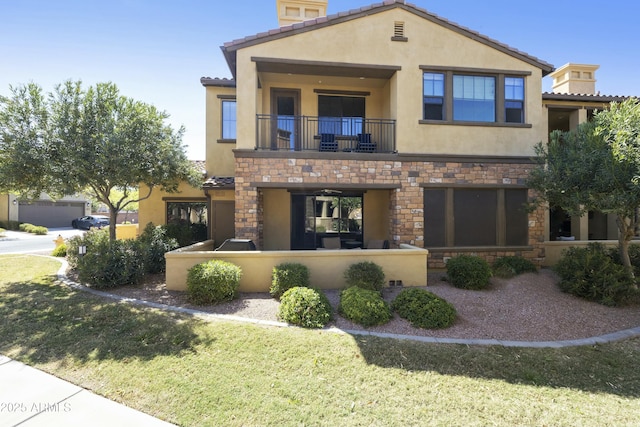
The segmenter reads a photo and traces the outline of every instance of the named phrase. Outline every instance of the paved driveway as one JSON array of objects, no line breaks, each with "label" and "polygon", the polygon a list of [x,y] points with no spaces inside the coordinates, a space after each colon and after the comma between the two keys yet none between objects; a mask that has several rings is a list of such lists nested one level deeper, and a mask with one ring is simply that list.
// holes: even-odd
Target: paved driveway
[{"label": "paved driveway", "polygon": [[55,228],[49,229],[48,235],[37,235],[25,232],[7,231],[4,233],[4,237],[0,237],[0,254],[13,253],[27,253],[50,254],[55,247],[54,240],[61,235],[64,239],[77,235],[81,235],[86,231],[68,228]]}]

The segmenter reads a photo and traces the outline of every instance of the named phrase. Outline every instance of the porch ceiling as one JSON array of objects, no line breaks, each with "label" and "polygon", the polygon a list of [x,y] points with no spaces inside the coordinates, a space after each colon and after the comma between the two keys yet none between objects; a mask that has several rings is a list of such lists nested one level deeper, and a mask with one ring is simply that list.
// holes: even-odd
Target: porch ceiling
[{"label": "porch ceiling", "polygon": [[341,63],[335,62],[312,61],[276,58],[252,57],[252,61],[256,63],[258,72],[267,73],[275,73],[305,75],[341,77],[373,79],[382,79],[386,80],[392,77],[402,67],[385,65],[367,64]]}]

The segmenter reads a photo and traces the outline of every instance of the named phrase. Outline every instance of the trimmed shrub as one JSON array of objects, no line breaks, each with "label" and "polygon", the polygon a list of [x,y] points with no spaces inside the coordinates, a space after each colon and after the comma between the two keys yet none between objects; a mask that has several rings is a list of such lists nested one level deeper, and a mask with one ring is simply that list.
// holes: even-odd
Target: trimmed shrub
[{"label": "trimmed shrub", "polygon": [[124,285],[134,285],[140,282],[144,274],[143,263],[137,252],[134,241],[130,240],[114,240],[102,245],[87,250],[87,252],[81,259],[78,266],[78,273],[80,280],[96,288],[111,288]]},{"label": "trimmed shrub", "polygon": [[284,292],[281,297],[280,304],[277,315],[278,319],[285,322],[307,328],[323,328],[332,318],[332,307],[327,297],[322,291],[306,287],[292,287]]},{"label": "trimmed shrub", "polygon": [[236,297],[240,279],[242,275],[242,271],[240,267],[230,262],[219,260],[212,260],[198,264],[188,270],[187,281],[187,288],[190,301],[196,304],[201,305],[214,304],[226,301],[231,301]]},{"label": "trimmed shrub", "polygon": [[391,310],[389,305],[382,297],[379,291],[365,289],[355,286],[342,290],[340,297],[339,312],[346,318],[358,324],[365,326],[372,326],[384,324],[390,321],[392,316]]},{"label": "trimmed shrub", "polygon": [[601,243],[589,243],[586,248],[572,247],[565,251],[563,256],[553,269],[560,276],[561,280],[558,285],[562,291],[570,294],[609,306],[621,305],[629,301],[637,292],[634,282],[624,267],[614,262],[609,255],[608,251]]},{"label": "trimmed shrub", "polygon": [[167,229],[162,226],[155,226],[151,223],[148,223],[137,240],[140,253],[143,260],[145,273],[155,274],[165,272],[166,270],[166,261],[164,257],[165,253],[178,248],[179,244],[176,239],[167,235]]},{"label": "trimmed shrub", "polygon": [[530,272],[537,273],[537,268],[531,261],[519,256],[506,256],[497,259],[493,266],[493,274],[498,277],[505,278],[510,278],[522,274]]},{"label": "trimmed shrub", "polygon": [[84,256],[79,256],[79,246],[86,246],[86,253],[91,253],[95,250],[98,251],[109,243],[109,233],[107,229],[92,229],[81,235],[73,236],[66,241],[67,247],[67,260],[72,268],[79,269]]},{"label": "trimmed shrub", "polygon": [[393,301],[391,305],[393,310],[397,312],[399,316],[407,320],[415,327],[428,329],[445,328],[451,325],[456,320],[456,311],[454,306],[442,298],[428,291],[418,288],[412,288],[401,291]]},{"label": "trimmed shrub", "polygon": [[376,291],[381,291],[385,281],[385,275],[382,268],[376,264],[372,262],[365,261],[365,262],[356,263],[349,266],[344,275],[348,287],[358,287],[364,289]]},{"label": "trimmed shrub", "polygon": [[169,223],[171,224],[162,225],[165,231],[165,235],[169,238],[173,238],[177,240],[179,247],[183,247],[191,245],[193,242],[193,231],[188,224],[183,224]]},{"label": "trimmed shrub", "polygon": [[476,256],[464,255],[459,255],[450,259],[446,264],[447,272],[447,280],[454,286],[459,288],[476,290],[483,289],[489,286],[492,273],[489,264],[483,259]]},{"label": "trimmed shrub", "polygon": [[17,221],[10,220],[8,221],[0,221],[0,227],[11,231],[18,231],[21,224]]},{"label": "trimmed shrub", "polygon": [[46,227],[40,226],[36,226],[32,224],[28,223],[21,223],[23,224],[19,224],[19,231],[26,232],[39,235],[45,235],[48,233],[48,229]]},{"label": "trimmed shrub", "polygon": [[[636,277],[640,277],[640,244],[630,244],[628,247],[629,256],[631,264],[634,269],[634,273]],[[619,253],[619,249],[616,245],[616,247],[610,248],[608,253],[610,257],[616,263],[622,265],[622,261]]]},{"label": "trimmed shrub", "polygon": [[269,291],[271,296],[278,299],[288,290],[294,287],[309,287],[309,270],[305,265],[298,263],[283,263],[274,267],[272,273],[272,283]]},{"label": "trimmed shrub", "polygon": [[62,243],[62,244],[56,247],[52,252],[52,256],[57,257],[66,257],[67,253],[67,245],[64,243]]}]

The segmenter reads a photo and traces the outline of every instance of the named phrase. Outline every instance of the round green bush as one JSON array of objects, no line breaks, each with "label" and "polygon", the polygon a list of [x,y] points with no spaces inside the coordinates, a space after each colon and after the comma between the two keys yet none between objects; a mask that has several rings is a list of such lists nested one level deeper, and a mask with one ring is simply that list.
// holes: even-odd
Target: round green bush
[{"label": "round green bush", "polygon": [[64,242],[55,248],[52,253],[52,256],[57,257],[66,257],[67,253],[67,246]]},{"label": "round green bush", "polygon": [[230,262],[219,260],[212,260],[198,264],[188,270],[187,279],[187,284],[188,296],[191,302],[200,305],[215,304],[220,302],[233,300],[236,296],[242,272],[240,267]]},{"label": "round green bush", "polygon": [[614,262],[609,255],[608,250],[600,243],[590,243],[586,248],[572,247],[565,251],[561,259],[554,267],[554,271],[559,275],[561,280],[558,285],[562,291],[570,294],[609,306],[621,305],[629,301],[637,292],[634,281],[623,266]]},{"label": "round green bush", "polygon": [[531,261],[519,256],[504,256],[506,257],[501,257],[496,260],[493,265],[493,274],[498,277],[507,278],[530,272],[537,273],[537,268]]},{"label": "round green bush", "polygon": [[341,291],[339,309],[340,313],[346,318],[358,324],[365,326],[372,326],[384,324],[390,321],[392,316],[391,310],[389,305],[382,297],[379,291],[369,290],[354,286]]},{"label": "round green bush", "polygon": [[332,318],[332,307],[327,297],[322,291],[306,287],[294,287],[287,290],[282,294],[277,315],[278,319],[288,323],[307,328],[323,328]]},{"label": "round green bush", "polygon": [[375,263],[366,261],[364,262],[356,263],[349,266],[344,275],[348,287],[357,287],[368,290],[381,291],[385,281],[385,275],[383,269]]},{"label": "round green bush", "polygon": [[476,290],[483,289],[489,286],[492,274],[490,265],[483,259],[476,256],[464,255],[460,255],[450,259],[446,265],[448,281],[454,286],[459,288]]},{"label": "round green bush", "polygon": [[412,288],[401,291],[392,302],[391,307],[397,312],[399,316],[409,321],[415,327],[428,329],[445,328],[451,325],[456,320],[456,311],[452,304],[440,297],[428,291],[418,288]]},{"label": "round green bush", "polygon": [[272,283],[269,291],[271,296],[278,299],[288,290],[294,287],[309,287],[310,282],[308,269],[305,265],[297,263],[283,263],[274,267],[272,273]]}]

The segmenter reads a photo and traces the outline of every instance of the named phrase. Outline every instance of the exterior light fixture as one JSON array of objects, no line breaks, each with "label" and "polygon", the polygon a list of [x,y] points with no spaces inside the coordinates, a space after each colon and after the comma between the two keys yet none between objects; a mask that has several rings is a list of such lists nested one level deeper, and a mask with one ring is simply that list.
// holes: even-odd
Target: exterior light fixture
[{"label": "exterior light fixture", "polygon": [[81,245],[79,246],[78,247],[78,254],[81,256],[86,255],[87,247],[85,245]]},{"label": "exterior light fixture", "polygon": [[17,199],[13,199],[12,203],[15,207],[18,203],[18,200]]}]

